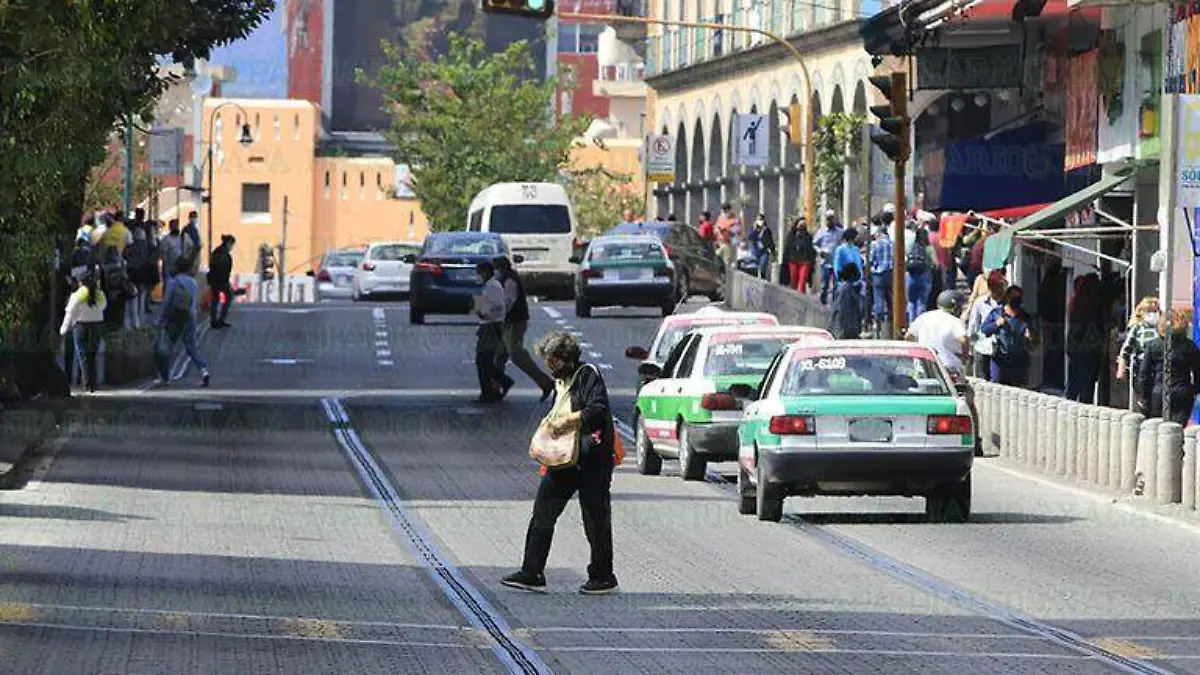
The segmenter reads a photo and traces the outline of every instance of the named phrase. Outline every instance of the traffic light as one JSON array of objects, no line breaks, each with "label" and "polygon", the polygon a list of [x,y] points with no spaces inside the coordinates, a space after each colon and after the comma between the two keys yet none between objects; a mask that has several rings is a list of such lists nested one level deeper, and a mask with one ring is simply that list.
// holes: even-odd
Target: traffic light
[{"label": "traffic light", "polygon": [[909,158],[910,148],[909,133],[910,121],[907,115],[907,85],[905,73],[897,72],[890,75],[870,76],[869,81],[887,97],[888,103],[884,105],[871,106],[870,110],[879,120],[879,131],[871,132],[871,141],[876,145],[894,162],[905,162]]},{"label": "traffic light", "polygon": [[803,111],[800,103],[794,103],[789,105],[786,111],[787,121],[787,131],[790,141],[793,145],[802,145],[805,141],[805,137],[803,127]]},{"label": "traffic light", "polygon": [[259,249],[259,255],[258,270],[260,279],[264,281],[273,279],[274,261],[274,256],[270,247],[266,244],[262,244]]},{"label": "traffic light", "polygon": [[482,0],[482,10],[486,13],[508,14],[541,20],[546,20],[555,14],[554,0]]}]

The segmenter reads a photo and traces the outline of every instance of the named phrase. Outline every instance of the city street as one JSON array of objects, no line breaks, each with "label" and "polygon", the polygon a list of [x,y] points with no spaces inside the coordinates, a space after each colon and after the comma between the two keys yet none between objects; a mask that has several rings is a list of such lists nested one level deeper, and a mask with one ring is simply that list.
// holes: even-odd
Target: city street
[{"label": "city street", "polygon": [[[527,455],[528,440],[546,407],[530,380],[510,368],[518,384],[504,403],[475,405],[474,323],[469,317],[430,317],[426,326],[410,326],[407,303],[342,303],[280,307],[236,305],[229,330],[207,332],[200,347],[212,361],[212,388],[202,389],[194,370],[165,389],[105,391],[81,401],[68,435],[20,490],[0,492],[0,674],[347,673],[946,673],[1200,673],[1200,531],[1116,509],[1106,502],[982,458],[976,464],[971,524],[928,525],[920,499],[790,499],[778,525],[737,514],[730,465],[714,465],[705,483],[683,483],[672,461],[657,478],[637,475],[631,453],[612,483],[618,592],[605,598],[580,596],[588,551],[575,502],[560,520],[543,595],[502,588],[499,578],[517,569],[538,475]],[[597,310],[592,319],[576,319],[569,302],[534,304],[528,344],[552,329],[572,330],[584,343],[585,359],[601,367],[626,434],[634,400],[637,364],[622,356],[627,345],[648,346],[662,317],[650,310]]]}]

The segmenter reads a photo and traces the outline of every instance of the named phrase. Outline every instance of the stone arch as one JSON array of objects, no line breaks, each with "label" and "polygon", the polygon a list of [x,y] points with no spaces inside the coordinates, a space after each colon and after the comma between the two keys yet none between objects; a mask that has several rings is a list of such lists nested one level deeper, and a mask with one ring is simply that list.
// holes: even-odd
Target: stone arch
[{"label": "stone arch", "polygon": [[715,108],[709,129],[708,170],[707,175],[710,183],[706,190],[706,199],[708,206],[706,210],[715,211],[721,200],[721,187],[717,182],[725,176],[725,157],[724,132],[719,104]]},{"label": "stone arch", "polygon": [[[832,72],[829,84],[831,88],[829,106],[832,111],[833,106],[832,97],[834,92],[841,90],[843,93],[846,89],[846,81],[845,71],[843,66],[839,61],[835,66]],[[844,99],[843,106],[844,108]]]},{"label": "stone arch", "polygon": [[672,123],[672,118],[670,112],[665,109],[660,111],[658,118],[658,122],[660,129],[660,134],[669,134]]},{"label": "stone arch", "polygon": [[835,84],[833,88],[830,100],[829,109],[831,114],[841,113],[845,113],[845,104],[841,84]]},{"label": "stone arch", "polygon": [[688,170],[688,133],[684,122],[681,120],[678,124],[675,134],[675,184],[681,184],[687,182]]},{"label": "stone arch", "polygon": [[[694,126],[698,126],[701,131],[701,137],[704,138],[707,131],[706,106],[703,100],[698,99],[693,102],[691,117],[689,118]],[[700,151],[704,150],[703,143]],[[703,166],[701,173],[703,176]]]},{"label": "stone arch", "polygon": [[693,123],[693,128],[691,140],[691,157],[688,178],[688,183],[698,183],[704,180],[707,167],[705,153],[705,139],[703,125],[698,118]]},{"label": "stone arch", "polygon": [[869,107],[868,104],[864,80],[860,79],[856,83],[852,106],[852,112],[857,115],[866,115]]},{"label": "stone arch", "polygon": [[752,85],[747,105],[751,107],[751,114],[759,114],[760,111],[765,109],[761,93],[757,85]]}]

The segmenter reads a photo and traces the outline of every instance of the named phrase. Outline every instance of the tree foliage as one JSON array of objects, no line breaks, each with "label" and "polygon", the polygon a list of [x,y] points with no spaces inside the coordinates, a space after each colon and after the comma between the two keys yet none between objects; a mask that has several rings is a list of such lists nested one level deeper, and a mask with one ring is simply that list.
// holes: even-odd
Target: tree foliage
[{"label": "tree foliage", "polygon": [[624,209],[632,209],[639,218],[645,213],[645,194],[633,181],[630,175],[611,172],[601,167],[569,172],[566,187],[575,209],[580,237],[590,238],[597,236],[621,222]]},{"label": "tree foliage", "polygon": [[30,0],[0,0],[0,125],[0,242],[0,340],[12,341],[16,329],[46,322],[44,294],[49,272],[47,261],[57,245],[66,245],[77,226],[89,173],[103,158],[115,123],[127,115],[144,113],[168,84],[160,75],[159,63],[164,57],[186,65],[209,55],[212,48],[246,36],[270,14],[275,0],[85,0],[37,2]]},{"label": "tree foliage", "polygon": [[552,119],[548,111],[560,82],[536,80],[529,44],[517,41],[500,53],[489,54],[482,41],[451,34],[446,55],[430,60],[401,56],[395,46],[385,45],[386,63],[370,82],[379,89],[393,120],[388,139],[394,144],[397,162],[412,166],[413,188],[435,231],[461,229],[465,223],[470,202],[481,189],[498,182],[553,182],[568,163],[573,142],[586,128],[589,120],[582,118]]},{"label": "tree foliage", "polygon": [[863,115],[843,113],[831,113],[820,118],[814,140],[816,158],[815,167],[817,187],[817,194],[824,195],[830,204],[840,204],[843,190],[844,170],[851,162],[849,155],[855,155],[860,151],[862,130],[866,121]]},{"label": "tree foliage", "polygon": [[[83,211],[87,213],[123,205],[125,181],[124,173],[125,159],[125,145],[115,134],[113,141],[109,146],[103,160],[91,169],[86,183],[83,201]],[[143,135],[141,140],[134,143],[134,159],[133,204],[138,204],[150,197],[154,187],[154,181],[148,169],[147,135]]]}]

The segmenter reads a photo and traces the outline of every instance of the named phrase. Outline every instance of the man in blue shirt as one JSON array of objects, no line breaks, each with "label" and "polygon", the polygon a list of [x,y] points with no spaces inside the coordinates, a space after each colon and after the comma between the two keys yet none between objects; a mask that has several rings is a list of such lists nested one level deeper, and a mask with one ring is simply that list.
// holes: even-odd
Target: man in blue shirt
[{"label": "man in blue shirt", "polygon": [[820,257],[822,279],[821,284],[820,299],[822,304],[827,304],[829,291],[835,288],[837,281],[834,266],[834,252],[842,240],[844,228],[837,220],[833,210],[827,210],[825,216],[827,221],[818,231],[814,238],[814,243]]},{"label": "man in blue shirt", "polygon": [[857,239],[858,234],[856,228],[847,228],[842,234],[842,242],[835,250],[832,264],[836,278],[842,279],[841,271],[847,264],[852,264],[858,267],[858,279],[862,278],[864,263]]},{"label": "man in blue shirt", "polygon": [[200,294],[198,284],[189,273],[193,264],[191,259],[185,256],[176,260],[174,270],[163,291],[162,311],[159,336],[155,346],[156,363],[159,375],[156,384],[166,386],[170,380],[169,363],[175,344],[182,339],[185,351],[194,364],[201,370],[202,386],[208,387],[210,379],[207,360],[200,353],[196,342],[197,322],[197,301]]},{"label": "man in blue shirt", "polygon": [[889,319],[892,295],[892,278],[894,247],[888,232],[888,224],[881,224],[877,229],[874,240],[870,243],[868,254],[871,274],[874,333],[877,338],[882,335]]}]

